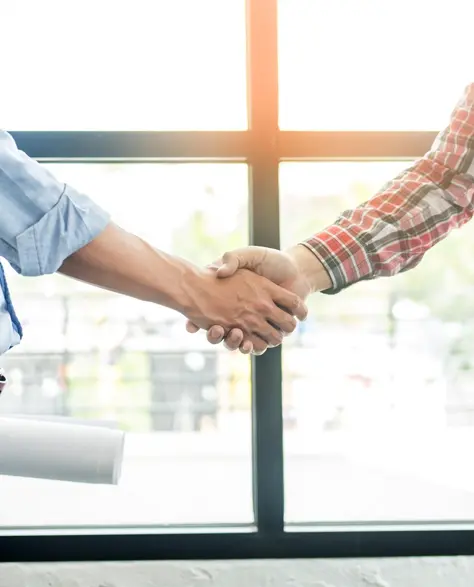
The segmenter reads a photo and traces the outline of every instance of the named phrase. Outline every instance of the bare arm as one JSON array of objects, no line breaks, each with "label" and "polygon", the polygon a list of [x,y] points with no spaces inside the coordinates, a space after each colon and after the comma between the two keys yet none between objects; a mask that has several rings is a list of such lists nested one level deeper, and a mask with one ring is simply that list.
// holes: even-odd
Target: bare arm
[{"label": "bare arm", "polygon": [[110,223],[99,236],[65,260],[59,270],[62,274],[114,292],[127,295],[141,300],[155,303],[168,307],[185,315],[191,308],[191,292],[184,287],[196,274],[196,267],[184,260],[155,249],[138,237]]}]

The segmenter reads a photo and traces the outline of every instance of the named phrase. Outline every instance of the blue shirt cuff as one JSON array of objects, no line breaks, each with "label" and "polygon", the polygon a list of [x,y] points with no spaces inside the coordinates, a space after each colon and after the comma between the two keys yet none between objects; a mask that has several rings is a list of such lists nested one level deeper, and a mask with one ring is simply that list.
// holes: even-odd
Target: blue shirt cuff
[{"label": "blue shirt cuff", "polygon": [[64,190],[57,204],[36,222],[22,233],[16,239],[19,263],[19,272],[26,276],[37,276],[56,272],[61,266],[65,259],[86,245],[99,235],[105,228],[110,220],[110,215],[87,197],[67,185]]}]

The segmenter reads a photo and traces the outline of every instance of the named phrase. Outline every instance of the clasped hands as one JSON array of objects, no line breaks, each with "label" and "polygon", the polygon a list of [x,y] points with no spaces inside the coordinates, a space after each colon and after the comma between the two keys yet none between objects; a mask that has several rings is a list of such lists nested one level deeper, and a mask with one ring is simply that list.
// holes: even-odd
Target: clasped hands
[{"label": "clasped hands", "polygon": [[239,349],[244,354],[263,354],[267,348],[280,345],[285,337],[294,331],[297,324],[296,319],[303,320],[307,317],[306,297],[315,290],[310,281],[309,274],[302,269],[301,260],[308,262],[308,256],[312,258],[312,262],[317,262],[315,256],[301,245],[287,252],[261,247],[247,247],[224,254],[222,258],[208,267],[209,277],[206,290],[197,297],[202,300],[194,317],[192,311],[187,313],[188,320],[186,326],[187,332],[194,333],[202,328],[207,330],[207,339],[212,344],[223,342],[226,348],[233,350]]}]

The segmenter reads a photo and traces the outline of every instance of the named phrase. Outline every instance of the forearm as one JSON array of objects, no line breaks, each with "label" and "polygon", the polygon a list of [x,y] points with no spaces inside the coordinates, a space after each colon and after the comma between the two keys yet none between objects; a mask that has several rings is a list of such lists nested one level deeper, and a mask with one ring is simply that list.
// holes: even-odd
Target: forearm
[{"label": "forearm", "polygon": [[185,314],[191,304],[189,282],[195,274],[195,267],[186,261],[155,249],[138,237],[110,223],[102,233],[91,242],[67,258],[59,269],[60,273],[102,288],[142,300],[156,303]]},{"label": "forearm", "polygon": [[313,253],[318,264],[322,265],[330,277],[333,286],[328,293],[334,293],[360,280],[393,275],[416,266],[430,248],[447,236],[452,229],[459,227],[473,216],[474,171],[474,84],[467,89],[463,98],[453,112],[449,127],[439,135],[430,152],[411,167],[392,180],[375,196],[357,208],[343,213],[334,224],[310,237],[303,244]]}]

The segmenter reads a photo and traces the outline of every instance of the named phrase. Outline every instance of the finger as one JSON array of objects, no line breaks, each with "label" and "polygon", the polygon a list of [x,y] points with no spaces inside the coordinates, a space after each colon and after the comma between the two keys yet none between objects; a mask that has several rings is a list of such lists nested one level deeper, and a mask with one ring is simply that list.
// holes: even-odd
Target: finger
[{"label": "finger", "polygon": [[290,334],[294,332],[297,326],[297,322],[295,318],[288,312],[282,309],[275,305],[269,306],[268,312],[266,316],[268,322],[275,328],[282,331],[284,335]]},{"label": "finger", "polygon": [[[265,319],[261,316],[260,318],[252,329],[252,334],[262,339],[266,342],[267,346],[275,347],[280,345],[283,341],[283,332],[271,324]],[[255,343],[254,348],[255,350]]]},{"label": "finger", "polygon": [[245,339],[240,346],[240,349],[239,349],[241,353],[246,355],[252,353],[253,349],[253,345],[250,339]]},{"label": "finger", "polygon": [[214,325],[208,330],[207,335],[207,339],[209,343],[214,344],[219,344],[223,340],[225,336],[225,332],[224,328],[220,326]]},{"label": "finger", "polygon": [[186,323],[186,329],[188,333],[195,333],[199,331],[200,329],[199,327],[189,320]]},{"label": "finger", "polygon": [[221,264],[217,270],[217,277],[224,278],[232,276],[237,270],[246,265],[241,265],[241,260],[239,256],[236,252],[226,252],[222,257]]},{"label": "finger", "polygon": [[274,284],[269,284],[271,294],[273,301],[287,312],[301,320],[305,320],[308,313],[307,307],[303,300],[293,293],[285,289]]},{"label": "finger", "polygon": [[260,356],[264,354],[268,348],[268,344],[262,339],[258,336],[254,335],[249,338],[252,345],[252,355]]},{"label": "finger", "polygon": [[224,346],[227,350],[234,351],[238,349],[242,343],[244,338],[243,332],[239,329],[232,329],[225,338],[224,342]]}]

